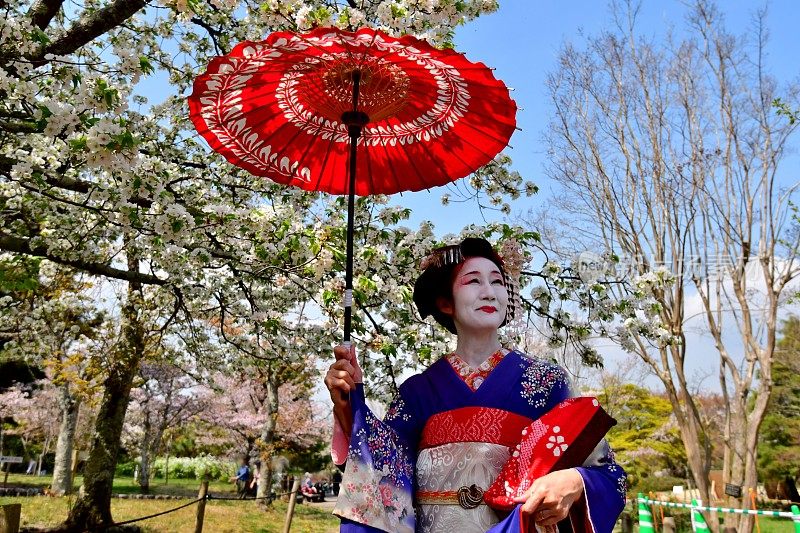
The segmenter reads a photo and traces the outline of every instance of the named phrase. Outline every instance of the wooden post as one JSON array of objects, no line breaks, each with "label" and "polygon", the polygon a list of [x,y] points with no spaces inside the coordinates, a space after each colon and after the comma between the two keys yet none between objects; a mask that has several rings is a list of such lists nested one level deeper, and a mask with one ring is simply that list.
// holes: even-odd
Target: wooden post
[{"label": "wooden post", "polygon": [[293,483],[288,506],[287,511],[283,533],[290,533],[290,529],[296,502],[297,494],[299,490],[300,484],[300,480],[298,476]]},{"label": "wooden post", "polygon": [[0,506],[0,533],[18,533],[20,524],[21,504],[9,504]]},{"label": "wooden post", "polygon": [[203,480],[198,493],[198,499],[200,499],[197,505],[195,528],[195,533],[203,533],[204,514],[206,503],[206,499],[208,491],[208,480]]},{"label": "wooden post", "polygon": [[[756,492],[753,488],[748,488],[751,497],[752,509],[757,511]],[[761,533],[758,515],[755,515],[755,521],[756,529],[757,533]]]},{"label": "wooden post", "polygon": [[676,529],[675,523],[675,519],[672,517],[664,517],[662,523],[662,529],[663,533],[675,533]]},{"label": "wooden post", "polygon": [[7,481],[10,469],[10,463],[0,463],[0,465],[4,464],[5,467],[3,484],[3,488],[7,488]]},{"label": "wooden post", "polygon": [[633,525],[633,518],[631,514],[627,511],[622,513],[620,518],[621,522],[621,533],[633,533],[634,530]]}]

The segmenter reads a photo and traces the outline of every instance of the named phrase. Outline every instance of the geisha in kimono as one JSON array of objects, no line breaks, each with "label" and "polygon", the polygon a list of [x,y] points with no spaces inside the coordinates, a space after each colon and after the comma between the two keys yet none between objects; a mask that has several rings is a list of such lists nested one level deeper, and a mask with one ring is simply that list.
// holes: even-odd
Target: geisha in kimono
[{"label": "geisha in kimono", "polygon": [[614,422],[592,398],[574,398],[566,372],[556,364],[502,347],[497,330],[513,317],[514,306],[509,297],[511,282],[502,259],[485,239],[467,238],[459,245],[438,249],[422,263],[424,270],[414,286],[414,300],[423,319],[432,314],[436,321],[457,336],[456,352],[442,357],[425,371],[406,380],[381,421],[366,407],[361,373],[353,347],[338,346],[334,351],[336,359],[324,379],[334,402],[334,431],[332,454],[336,465],[345,465],[344,477],[334,513],[342,519],[341,532],[508,533],[559,531],[610,533],[625,503],[625,475],[602,438]]}]

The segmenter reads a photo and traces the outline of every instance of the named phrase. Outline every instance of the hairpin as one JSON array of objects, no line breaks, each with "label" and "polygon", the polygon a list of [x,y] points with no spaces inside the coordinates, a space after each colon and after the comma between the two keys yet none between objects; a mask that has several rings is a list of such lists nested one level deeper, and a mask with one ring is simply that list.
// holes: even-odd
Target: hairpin
[{"label": "hairpin", "polygon": [[463,256],[459,245],[451,245],[435,249],[419,263],[422,270],[426,270],[430,267],[438,267],[440,268],[448,265],[460,263],[463,259]]}]

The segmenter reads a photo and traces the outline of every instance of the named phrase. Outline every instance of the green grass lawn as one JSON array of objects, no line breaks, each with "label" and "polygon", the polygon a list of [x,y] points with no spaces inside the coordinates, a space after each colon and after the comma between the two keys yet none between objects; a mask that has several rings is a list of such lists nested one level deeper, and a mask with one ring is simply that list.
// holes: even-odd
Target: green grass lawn
[{"label": "green grass lawn", "polygon": [[[153,478],[150,484],[150,494],[164,494],[189,497],[197,495],[200,484],[200,480],[190,479],[170,479],[167,485],[162,478]],[[51,476],[42,476],[38,477],[11,473],[8,477],[8,487],[49,487],[51,482]],[[124,477],[116,476],[114,480],[114,494],[140,494],[140,488],[134,481],[132,477]],[[209,491],[213,494],[228,493],[232,494],[235,492],[233,484],[220,481],[212,481],[209,485]],[[74,486],[79,487],[82,482],[82,476],[77,476]]]},{"label": "green grass lawn", "polygon": [[[206,505],[204,531],[212,533],[278,533],[282,531],[288,504],[276,501],[271,508],[265,511],[252,501],[219,501],[209,500]],[[22,506],[21,526],[45,526],[58,524],[66,517],[75,497],[0,497],[0,505],[19,502]],[[331,515],[330,506],[324,507],[303,504],[296,506],[291,529],[292,533],[330,533],[338,531],[338,520]],[[115,521],[123,521],[171,509],[187,502],[183,500],[136,500],[113,498],[112,503],[112,513]],[[197,506],[193,505],[184,509],[139,523],[147,533],[193,533]],[[198,480],[172,479],[165,485],[162,479],[153,479],[150,486],[150,493],[182,496],[188,499],[196,498],[200,483]],[[47,487],[50,483],[50,477],[38,477],[10,474],[8,478],[8,486],[35,487]],[[114,481],[114,493],[131,494],[139,493],[139,488],[130,477],[116,477]],[[210,482],[209,491],[212,495],[233,496],[235,492],[232,483]],[[82,480],[79,475],[74,486],[79,486]]]},{"label": "green grass lawn", "polygon": [[[772,518],[759,516],[758,519],[758,523],[759,529],[753,528],[753,532],[761,531],[759,533],[793,533],[795,530],[793,523],[791,519]],[[691,532],[690,526],[683,528],[678,528],[675,533],[686,533]],[[634,524],[634,532],[638,532],[639,530],[638,524]],[[657,531],[661,531],[660,526]],[[619,531],[619,529],[615,529],[615,531]]]},{"label": "green grass lawn", "polygon": [[[271,510],[263,511],[252,501],[211,501],[207,503],[204,530],[213,533],[269,533],[282,531],[286,510],[286,503],[276,502]],[[10,498],[0,497],[0,505],[8,503],[22,503],[22,525],[55,525],[65,518],[73,499],[44,497]],[[308,505],[297,505],[292,527],[292,533],[325,533],[338,531],[338,520],[330,514],[330,506],[324,508]],[[181,505],[186,500],[129,500],[115,498],[112,502],[112,513],[116,521],[122,521],[170,509]],[[171,533],[193,532],[196,510],[194,505],[176,512],[140,523],[145,531]],[[153,479],[150,486],[151,494],[169,494],[192,499],[196,497],[200,482],[192,479],[171,479],[167,485],[163,479]],[[760,533],[793,533],[795,529],[791,520],[759,517]],[[46,487],[50,485],[50,477],[38,477],[10,474],[8,480],[9,486]],[[114,481],[114,493],[134,494],[139,493],[139,488],[130,477],[116,477]],[[231,483],[216,481],[209,484],[209,493],[221,496],[234,496],[234,489]],[[78,477],[76,481],[76,487],[83,481]],[[683,527],[678,533],[691,530]],[[634,531],[638,531],[638,525],[634,525]]]},{"label": "green grass lawn", "polygon": [[[286,513],[287,503],[275,502],[272,508],[266,511],[262,510],[252,501],[212,501],[207,502],[204,523],[204,531],[212,533],[278,533],[282,531]],[[22,503],[21,526],[45,526],[59,524],[67,515],[72,498],[28,497],[6,498],[0,497],[0,505],[11,503]],[[296,506],[291,529],[292,533],[332,533],[338,530],[338,520],[330,514],[330,510],[304,504]],[[179,511],[140,522],[140,526],[148,533],[194,533],[196,506],[192,505]],[[131,500],[113,499],[112,512],[115,521],[123,521],[170,509],[186,502],[179,500]]]},{"label": "green grass lawn", "polygon": [[783,533],[794,532],[795,528],[792,520],[786,519],[782,519],[759,517],[759,521],[760,531],[763,533]]}]

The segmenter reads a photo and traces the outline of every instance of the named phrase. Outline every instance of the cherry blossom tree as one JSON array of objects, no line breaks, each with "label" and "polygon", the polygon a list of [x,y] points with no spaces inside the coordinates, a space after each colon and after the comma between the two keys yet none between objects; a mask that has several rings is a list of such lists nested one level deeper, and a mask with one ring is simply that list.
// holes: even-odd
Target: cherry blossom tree
[{"label": "cherry blossom tree", "polygon": [[94,395],[97,370],[93,356],[103,350],[102,328],[105,314],[95,306],[90,293],[90,285],[71,269],[58,266],[48,261],[36,262],[35,278],[23,295],[18,290],[12,301],[17,305],[10,306],[0,320],[0,328],[7,332],[2,354],[7,358],[23,360],[27,363],[46,370],[52,386],[56,387],[55,402],[61,411],[51,490],[58,495],[70,492],[72,488],[73,450],[81,403]]},{"label": "cherry blossom tree", "polygon": [[163,436],[169,428],[178,426],[190,420],[203,409],[204,397],[199,391],[200,387],[196,381],[179,368],[167,362],[143,362],[139,370],[139,385],[132,390],[130,403],[126,417],[123,438],[123,443],[129,443],[131,447],[139,451],[139,474],[138,483],[143,493],[149,492],[150,470],[151,462],[163,448]]},{"label": "cherry blossom tree", "polygon": [[0,416],[13,418],[18,427],[5,433],[16,434],[21,438],[24,447],[28,448],[34,442],[40,444],[36,469],[37,475],[41,471],[43,459],[52,449],[54,441],[58,438],[59,432],[60,411],[57,399],[58,391],[46,380],[40,380],[28,385],[16,385],[0,394]]},{"label": "cherry blossom tree", "polygon": [[[256,458],[259,454],[259,442],[264,424],[271,415],[272,410],[268,403],[272,400],[263,372],[254,367],[227,374],[218,372],[210,383],[203,411],[198,414],[198,419],[211,430],[202,440],[209,444],[221,445],[229,449],[231,456],[244,455]],[[288,383],[278,388],[278,395],[286,400],[278,411],[276,419],[276,449],[289,444],[304,448],[314,442],[313,409],[308,391],[301,391],[296,384]]]},{"label": "cherry blossom tree", "polygon": [[262,363],[242,368],[234,372],[215,374],[209,386],[213,393],[208,395],[204,401],[204,408],[198,417],[208,430],[203,440],[207,443],[224,446],[230,450],[230,455],[245,455],[259,458],[262,465],[259,481],[259,496],[268,496],[272,483],[272,461],[284,450],[305,449],[318,443],[328,437],[327,419],[311,398],[316,370],[312,360],[307,360],[298,368],[283,368],[282,376],[270,377],[275,371]]}]

